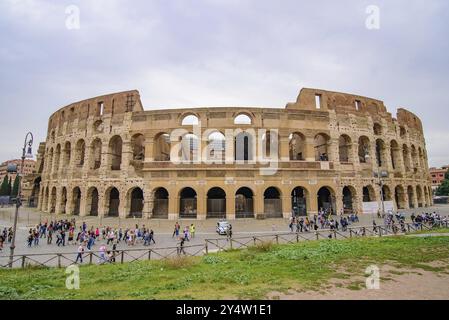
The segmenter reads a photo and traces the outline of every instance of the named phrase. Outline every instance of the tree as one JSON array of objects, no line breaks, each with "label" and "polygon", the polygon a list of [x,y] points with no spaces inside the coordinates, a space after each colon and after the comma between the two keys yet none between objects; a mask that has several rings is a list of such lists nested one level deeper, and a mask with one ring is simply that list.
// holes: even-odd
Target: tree
[{"label": "tree", "polygon": [[449,170],[448,170],[445,175],[445,179],[443,180],[441,184],[436,191],[436,195],[439,196],[449,196]]},{"label": "tree", "polygon": [[8,182],[9,180],[7,175],[5,175],[2,183],[0,187],[0,196],[9,196],[8,189]]},{"label": "tree", "polygon": [[19,185],[20,183],[20,179],[19,175],[16,175],[12,189],[11,196],[12,198],[16,198],[18,194]]},{"label": "tree", "polygon": [[12,189],[12,178],[9,178],[7,193],[6,195],[9,195],[7,196],[11,195]]}]

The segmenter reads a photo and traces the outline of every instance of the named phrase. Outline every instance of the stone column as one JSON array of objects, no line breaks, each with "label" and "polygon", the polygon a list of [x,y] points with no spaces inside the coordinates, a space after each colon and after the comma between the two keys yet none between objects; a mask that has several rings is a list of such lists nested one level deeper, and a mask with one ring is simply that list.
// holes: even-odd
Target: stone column
[{"label": "stone column", "polygon": [[179,218],[179,205],[180,197],[172,195],[172,193],[170,193],[169,200],[169,220],[178,220]]},{"label": "stone column", "polygon": [[128,216],[128,212],[126,212],[127,204],[127,200],[126,198],[127,194],[126,190],[121,189],[119,199],[120,197],[119,212],[119,217],[124,219],[125,218]]},{"label": "stone column", "polygon": [[129,141],[125,141],[127,142],[123,142],[122,147],[122,155],[121,170],[127,170],[130,164],[130,161],[133,160],[133,152],[131,146],[131,142]]},{"label": "stone column", "polygon": [[[87,191],[88,191],[87,187],[83,187],[83,188],[80,187],[81,194],[80,207],[80,214],[79,212],[80,217],[88,216],[87,215],[86,209],[87,205]],[[86,163],[85,164],[86,166]]]},{"label": "stone column", "polygon": [[280,161],[284,162],[288,162],[290,159],[290,154],[289,145],[290,141],[289,140],[289,136],[281,135],[283,136],[279,136],[279,146],[280,150],[279,151],[280,157]]},{"label": "stone column", "polygon": [[205,194],[204,187],[200,187],[198,188],[197,189],[197,219],[200,220],[206,220],[207,214],[207,195]]},{"label": "stone column", "polygon": [[335,210],[336,210],[335,214],[338,215],[342,211],[343,207],[343,199],[342,188],[338,187],[335,191],[335,202],[336,200],[335,206]]},{"label": "stone column", "polygon": [[256,219],[259,216],[264,214],[264,205],[263,192],[260,192],[258,189],[258,192],[254,194],[253,195],[253,205],[254,215]]},{"label": "stone column", "polygon": [[305,142],[305,160],[308,161],[316,161],[315,158],[314,138],[312,137],[306,137]]},{"label": "stone column", "polygon": [[61,209],[62,193],[62,188],[56,188],[56,192],[55,209],[55,214],[56,216],[61,214],[60,209]]},{"label": "stone column", "polygon": [[152,140],[147,140],[150,139],[150,138],[146,136],[145,139],[145,161],[148,162],[154,161],[154,141]]},{"label": "stone column", "polygon": [[310,211],[308,211],[308,215],[311,216],[318,213],[318,205],[317,190],[313,189],[310,192],[309,200],[310,206]]},{"label": "stone column", "polygon": [[227,190],[226,197],[226,214],[227,212],[226,218],[229,220],[235,220],[235,195],[229,190]]},{"label": "stone column", "polygon": [[282,198],[282,202],[283,218],[287,219],[291,217],[292,215],[292,204],[291,195],[283,195]]},{"label": "stone column", "polygon": [[154,199],[152,190],[148,189],[145,189],[144,192],[144,198],[143,217],[147,219],[148,219],[152,218],[154,205]]}]

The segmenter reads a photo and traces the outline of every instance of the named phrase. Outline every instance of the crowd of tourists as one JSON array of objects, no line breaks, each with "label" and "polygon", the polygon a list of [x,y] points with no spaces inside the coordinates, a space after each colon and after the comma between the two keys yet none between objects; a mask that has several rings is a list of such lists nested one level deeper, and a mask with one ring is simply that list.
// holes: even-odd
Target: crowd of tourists
[{"label": "crowd of tourists", "polygon": [[[40,241],[44,241],[48,245],[54,244],[59,247],[63,247],[72,245],[77,247],[76,263],[83,262],[83,254],[87,251],[92,251],[94,247],[98,242],[100,246],[98,250],[100,258],[100,263],[109,262],[115,262],[115,256],[117,253],[117,247],[121,242],[130,247],[138,245],[148,246],[156,244],[154,230],[144,225],[140,227],[136,224],[134,228],[115,228],[107,226],[103,227],[88,226],[84,221],[78,228],[74,219],[72,220],[64,220],[45,222],[41,222],[33,228],[29,229],[27,240],[27,247],[40,246]],[[195,231],[196,227],[193,223],[189,226],[182,228],[177,221],[174,228],[173,237],[177,239],[180,251],[185,253],[184,248],[185,241],[189,241],[195,237]]]},{"label": "crowd of tourists", "polygon": [[335,220],[331,211],[320,209],[319,213],[314,215],[312,219],[307,216],[303,217],[291,216],[289,223],[289,228],[291,232],[302,232],[317,231],[318,229],[322,229],[339,230],[346,231],[349,225],[353,223],[359,222],[358,213],[352,213],[347,216],[340,214],[340,217],[335,216]]}]

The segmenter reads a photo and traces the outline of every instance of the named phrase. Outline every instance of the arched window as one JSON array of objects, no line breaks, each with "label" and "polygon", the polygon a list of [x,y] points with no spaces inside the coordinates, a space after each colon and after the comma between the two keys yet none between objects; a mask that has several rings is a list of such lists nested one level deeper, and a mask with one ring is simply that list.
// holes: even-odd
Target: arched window
[{"label": "arched window", "polygon": [[144,161],[145,159],[145,139],[143,135],[141,134],[137,134],[132,137],[131,142],[132,149],[133,153],[133,160],[140,161]]},{"label": "arched window", "polygon": [[240,161],[252,161],[254,153],[253,138],[251,134],[247,132],[242,132],[238,134],[237,135],[235,139],[235,160]]},{"label": "arched window", "polygon": [[121,170],[122,158],[122,148],[123,144],[122,139],[120,136],[115,136],[111,138],[109,145],[109,151],[111,170],[117,171],[116,170]]},{"label": "arched window", "polygon": [[253,193],[251,189],[246,187],[243,187],[238,189],[235,195],[235,214],[237,219],[242,218],[253,218],[254,216],[253,203]]},{"label": "arched window", "polygon": [[84,166],[85,158],[85,142],[84,140],[80,140],[77,142],[76,149],[76,160],[75,158],[76,164],[79,168],[80,167]]},{"label": "arched window", "polygon": [[102,148],[102,144],[101,140],[97,138],[92,142],[91,151],[91,168],[92,170],[96,170],[100,168],[101,166]]},{"label": "arched window", "polygon": [[199,141],[196,135],[190,133],[183,135],[181,142],[181,151],[180,149],[181,157],[182,161],[191,162],[198,161],[199,157],[198,149],[199,145]]},{"label": "arched window", "polygon": [[184,117],[181,124],[184,126],[185,125],[197,125],[199,124],[199,120],[197,116],[195,115],[188,115]]},{"label": "arched window", "polygon": [[244,114],[238,114],[234,119],[234,124],[239,125],[250,125],[252,124],[252,120],[251,119],[248,115]]},{"label": "arched window", "polygon": [[221,163],[225,161],[225,152],[226,154],[225,146],[226,142],[225,141],[225,136],[220,132],[214,132],[210,134],[208,138],[207,157],[208,160],[216,162]]},{"label": "arched window", "polygon": [[165,133],[159,133],[159,134],[155,136],[154,145],[154,161],[170,161],[170,149],[171,151],[170,142],[170,138],[169,134]]},{"label": "arched window", "polygon": [[305,152],[306,140],[304,135],[300,133],[294,133],[289,136],[289,150],[290,160],[294,160],[299,161],[305,160]]},{"label": "arched window", "polygon": [[314,144],[315,150],[315,160],[318,161],[330,161],[329,157],[328,146],[330,139],[328,135],[320,133],[315,136]]},{"label": "arched window", "polygon": [[350,137],[346,135],[341,135],[339,139],[339,161],[345,163],[350,162],[350,156],[352,148],[351,149],[352,143]]}]

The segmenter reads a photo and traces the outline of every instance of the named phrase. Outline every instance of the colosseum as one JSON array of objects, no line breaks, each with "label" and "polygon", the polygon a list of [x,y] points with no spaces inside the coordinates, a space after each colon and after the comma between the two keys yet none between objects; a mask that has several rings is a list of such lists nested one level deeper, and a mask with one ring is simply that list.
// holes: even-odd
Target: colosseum
[{"label": "colosseum", "polygon": [[219,218],[233,219],[250,218],[287,218],[293,215],[314,215],[321,209],[337,213],[354,211],[367,214],[385,210],[397,210],[430,206],[432,202],[425,141],[421,122],[416,115],[400,107],[395,118],[388,112],[382,101],[360,96],[314,89],[302,89],[296,101],[283,108],[228,107],[174,109],[144,111],[138,91],[128,91],[101,96],[74,103],[59,110],[50,116],[46,141],[40,144],[37,167],[38,171],[32,189],[32,202],[42,211],[65,215],[160,219],[196,219]]}]

